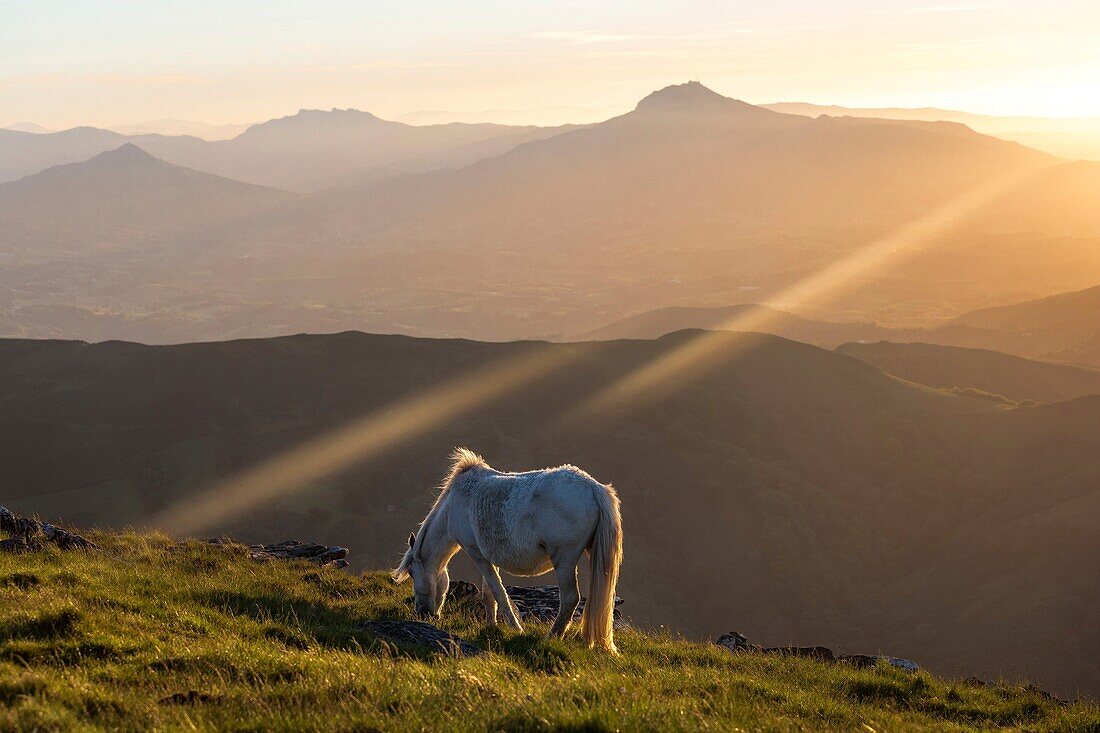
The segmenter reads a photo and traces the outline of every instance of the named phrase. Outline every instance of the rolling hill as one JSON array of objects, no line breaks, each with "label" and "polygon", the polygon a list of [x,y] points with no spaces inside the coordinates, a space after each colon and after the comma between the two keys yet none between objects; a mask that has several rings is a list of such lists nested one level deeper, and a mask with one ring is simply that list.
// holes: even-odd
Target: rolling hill
[{"label": "rolling hill", "polygon": [[[939,354],[959,367],[955,360],[964,356],[976,359],[999,359],[1005,365],[1035,370],[1035,375],[1058,373],[1044,365],[1023,366],[1028,358],[1100,368],[1100,286],[1015,304],[971,311],[939,326],[927,328],[885,328],[872,323],[843,323],[816,321],[762,305],[746,304],[714,308],[669,307],[637,314],[576,336],[576,340],[604,340],[620,338],[656,338],[680,329],[736,329],[739,323],[756,330],[831,348],[850,340],[864,342],[888,341],[892,344],[851,344],[850,349],[866,348],[868,355],[876,349],[913,349],[912,356],[927,347],[927,355]],[[1091,376],[1080,382],[1070,376],[1071,385],[1091,384]],[[1082,370],[1065,369],[1063,375],[1082,374]],[[1060,399],[1069,399],[1076,387],[1072,386]],[[957,383],[933,382],[938,386],[952,386]],[[1009,354],[1026,359],[1011,359]]]},{"label": "rolling hill", "polygon": [[719,329],[731,330],[729,326],[743,320],[753,322],[754,327],[750,329],[828,348],[832,348],[851,340],[878,340],[892,332],[867,323],[838,323],[815,321],[759,304],[742,304],[732,306],[711,308],[667,307],[630,316],[571,338],[576,341],[630,339],[654,339],[679,330],[694,329],[712,330]]},{"label": "rolling hill", "polygon": [[1100,369],[1094,369],[1035,361],[993,351],[917,343],[850,343],[839,346],[836,351],[862,360],[888,373],[909,381],[941,389],[974,390],[1005,397],[1013,401],[1062,402],[1090,395],[1100,395]]},{"label": "rolling hill", "polygon": [[672,625],[692,635],[712,635],[736,628],[760,644],[815,643],[845,650],[885,650],[949,673],[1030,678],[1058,691],[1100,691],[1100,657],[1091,610],[1097,606],[1095,481],[1100,477],[1100,397],[1015,409],[900,381],[857,359],[772,336],[728,333],[708,369],[629,409],[594,413],[580,407],[590,395],[697,336],[685,331],[656,340],[557,344],[523,342],[497,344],[351,333],[158,347],[131,344],[9,340],[0,342],[0,484],[11,507],[89,525],[141,525],[160,512],[186,509],[198,492],[315,437],[352,425],[373,436],[364,416],[385,415],[400,430],[405,412],[380,412],[487,365],[530,361],[559,365],[538,380],[456,413],[446,406],[466,393],[457,386],[437,392],[443,418],[431,420],[436,403],[409,405],[409,414],[430,418],[390,449],[236,515],[204,523],[202,534],[228,532],[247,540],[300,535],[351,546],[365,566],[386,566],[427,507],[454,444],[470,445],[502,469],[520,469],[572,461],[619,488],[628,540],[621,588],[638,623]]},{"label": "rolling hill", "polygon": [[1100,365],[1100,286],[1080,291],[1060,294],[1037,300],[1006,306],[977,310],[958,317],[954,323],[960,326],[1010,334],[1021,342],[1020,349],[1044,358]]}]

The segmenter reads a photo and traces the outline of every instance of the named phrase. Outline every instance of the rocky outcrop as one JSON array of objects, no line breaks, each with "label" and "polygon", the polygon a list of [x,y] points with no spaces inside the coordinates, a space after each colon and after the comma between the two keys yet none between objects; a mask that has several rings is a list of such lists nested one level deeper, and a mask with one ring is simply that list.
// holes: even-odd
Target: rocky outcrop
[{"label": "rocky outcrop", "polygon": [[804,657],[826,662],[848,664],[858,668],[875,667],[880,661],[909,672],[919,671],[919,665],[909,660],[885,655],[869,655],[863,654],[837,655],[829,648],[817,646],[808,646],[804,647],[794,646],[764,647],[749,644],[747,637],[735,631],[730,631],[714,640],[716,644],[736,653],[757,653]]},{"label": "rocky outcrop", "polygon": [[874,667],[881,661],[909,672],[914,672],[919,670],[919,665],[912,661],[901,658],[884,655],[875,655],[856,654],[852,655],[841,655],[836,658],[838,662],[849,664],[858,668]]},{"label": "rocky outcrop", "polygon": [[722,635],[715,640],[716,644],[725,648],[733,652],[761,652],[762,648],[758,646],[749,644],[747,637],[735,631],[731,631]]},{"label": "rocky outcrop", "polygon": [[[505,586],[506,590],[522,620],[532,620],[546,622],[552,622],[557,616],[560,604],[559,589],[556,585],[540,585],[538,586]],[[480,603],[480,589],[469,581],[457,580],[450,583],[447,597],[454,603]],[[622,616],[618,606],[624,602],[622,598],[615,597],[614,619],[619,625],[623,623]],[[585,600],[583,596],[574,614],[574,620],[580,620],[584,608]]]},{"label": "rocky outcrop", "polygon": [[33,518],[19,517],[5,507],[0,506],[0,531],[11,536],[7,539],[0,541],[0,551],[15,552],[27,552],[38,551],[51,544],[63,550],[88,550],[95,549],[96,545],[86,538],[53,525]]},{"label": "rocky outcrop", "polygon": [[482,655],[485,651],[455,635],[427,623],[415,621],[366,621],[359,627],[383,640],[402,645],[409,645],[427,649],[432,652],[452,657],[468,657]]},{"label": "rocky outcrop", "polygon": [[[275,544],[253,544],[247,546],[249,557],[258,562],[266,562],[276,560],[306,560],[321,566],[337,568],[348,567],[346,558],[349,553],[348,549],[340,546],[329,546],[295,540],[286,540]],[[207,540],[208,544],[227,547],[244,547],[244,545],[229,538],[212,538]]]}]

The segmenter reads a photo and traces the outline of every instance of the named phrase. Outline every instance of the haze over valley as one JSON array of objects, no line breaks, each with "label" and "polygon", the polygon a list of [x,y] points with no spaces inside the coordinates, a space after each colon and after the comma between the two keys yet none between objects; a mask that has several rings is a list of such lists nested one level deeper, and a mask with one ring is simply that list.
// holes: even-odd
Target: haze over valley
[{"label": "haze over valley", "polygon": [[[760,303],[815,319],[906,328],[937,327],[971,310],[1047,296],[1100,283],[1095,199],[1100,192],[1100,163],[1069,162],[950,123],[788,115],[737,102],[693,82],[655,91],[625,115],[577,129],[450,124],[415,128],[351,110],[313,111],[257,125],[228,141],[119,134],[87,128],[47,134],[6,132],[0,139],[0,170],[10,181],[0,185],[1,324],[6,335],[163,343],[350,329],[496,340],[569,337],[655,308]],[[830,266],[857,268],[808,302],[789,302],[791,286]]]}]

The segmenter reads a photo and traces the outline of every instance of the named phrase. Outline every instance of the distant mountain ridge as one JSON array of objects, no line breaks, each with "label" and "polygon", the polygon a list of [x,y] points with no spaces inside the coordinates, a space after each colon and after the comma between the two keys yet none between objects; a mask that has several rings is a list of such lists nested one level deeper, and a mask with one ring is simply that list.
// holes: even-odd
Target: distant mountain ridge
[{"label": "distant mountain ridge", "polygon": [[934,107],[908,108],[891,107],[881,108],[861,108],[803,103],[782,102],[762,105],[775,111],[814,117],[821,115],[932,121],[942,120],[964,124],[980,132],[1018,141],[1026,145],[1066,158],[1100,160],[1100,117],[1051,117],[978,114]]},{"label": "distant mountain ridge", "polygon": [[113,125],[107,128],[124,135],[144,135],[153,134],[170,136],[175,135],[182,135],[194,137],[209,141],[224,140],[233,138],[245,131],[250,125],[230,124],[211,124],[202,122],[169,118],[132,123]]},{"label": "distant mountain ridge", "polygon": [[293,115],[252,125],[230,139],[210,141],[190,135],[128,134],[86,127],[39,135],[0,129],[0,182],[15,180],[55,165],[78,162],[129,141],[164,161],[246,182],[294,191],[311,191],[385,176],[467,164],[487,155],[499,154],[522,142],[556,134],[568,128],[511,127],[491,124],[452,124],[417,127],[383,120],[365,111],[334,109],[330,111],[302,110]]}]

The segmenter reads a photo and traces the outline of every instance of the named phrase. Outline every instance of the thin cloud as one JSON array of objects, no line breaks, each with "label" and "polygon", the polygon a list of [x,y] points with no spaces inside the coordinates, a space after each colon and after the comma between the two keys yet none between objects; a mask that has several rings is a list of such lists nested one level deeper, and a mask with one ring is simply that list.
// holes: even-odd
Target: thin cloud
[{"label": "thin cloud", "polygon": [[953,5],[933,5],[903,8],[878,9],[866,11],[868,14],[885,15],[941,14],[946,13],[956,13],[980,11],[993,9],[994,5],[984,4],[957,4]]},{"label": "thin cloud", "polygon": [[168,74],[150,75],[107,73],[105,74],[41,74],[19,77],[9,80],[9,84],[17,83],[39,85],[80,84],[141,85],[162,86],[197,85],[213,84],[215,80],[210,77],[191,74]]},{"label": "thin cloud", "polygon": [[568,45],[585,45],[628,41],[645,40],[646,36],[623,34],[609,34],[590,31],[550,31],[530,34],[526,37],[542,40],[558,41]]}]

